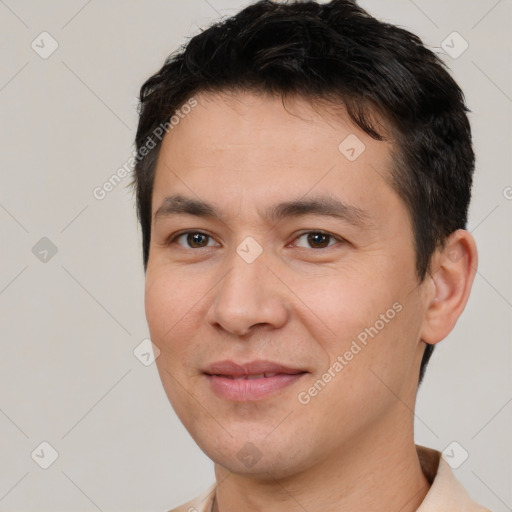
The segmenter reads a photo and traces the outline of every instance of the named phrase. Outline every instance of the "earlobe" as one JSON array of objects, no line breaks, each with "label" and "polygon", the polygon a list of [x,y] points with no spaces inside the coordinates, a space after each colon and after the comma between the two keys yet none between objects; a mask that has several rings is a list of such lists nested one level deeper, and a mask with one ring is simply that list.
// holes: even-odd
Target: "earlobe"
[{"label": "earlobe", "polygon": [[474,239],[470,233],[465,230],[460,229],[451,234],[447,239],[443,248],[438,249],[433,256],[433,264],[430,279],[433,285],[433,292],[428,299],[426,306],[424,322],[420,338],[427,343],[434,344],[445,338],[452,330],[465,307],[468,300],[476,272],[477,266],[477,251]]}]

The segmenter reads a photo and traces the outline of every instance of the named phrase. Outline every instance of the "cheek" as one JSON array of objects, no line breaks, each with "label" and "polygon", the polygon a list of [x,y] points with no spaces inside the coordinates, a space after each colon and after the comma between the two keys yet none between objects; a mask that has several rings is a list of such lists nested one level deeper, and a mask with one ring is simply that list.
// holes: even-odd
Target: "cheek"
[{"label": "cheek", "polygon": [[180,279],[177,273],[153,269],[148,267],[148,271],[146,275],[145,298],[145,311],[151,339],[160,350],[160,354],[156,361],[156,365],[163,387],[171,405],[182,422],[187,425],[188,411],[195,409],[188,393],[183,393],[183,386],[186,381],[188,387],[193,387],[190,379],[197,378],[197,366],[190,358],[201,352],[200,340],[193,334],[198,331],[197,314],[194,320],[195,307],[201,306],[192,290],[195,289],[188,280]]},{"label": "cheek", "polygon": [[172,325],[172,321],[175,313],[172,307],[173,303],[176,303],[168,281],[152,272],[149,269],[146,275],[145,294],[145,312],[147,321],[153,342],[157,343],[160,348],[166,331],[170,329]]},{"label": "cheek", "polygon": [[161,354],[156,363],[170,369],[183,369],[188,367],[187,360],[187,354],[200,350],[193,334],[199,328],[197,316],[197,309],[201,307],[201,299],[205,299],[205,294],[208,288],[201,289],[198,282],[188,279],[180,278],[178,273],[158,272],[148,268],[145,290],[145,311],[152,341],[159,347]]},{"label": "cheek", "polygon": [[[390,273],[377,272],[369,270],[365,272],[350,272],[345,275],[317,277],[313,280],[297,283],[295,288],[297,295],[303,299],[308,308],[309,324],[310,334],[329,356],[325,369],[340,357],[344,359],[344,373],[346,378],[350,373],[350,380],[357,381],[375,377],[370,372],[373,368],[376,375],[380,372],[393,378],[393,372],[401,368],[408,369],[414,356],[421,320],[414,294],[408,295],[410,288],[400,276],[382,277]],[[301,320],[306,323],[305,317]]]},{"label": "cheek", "polygon": [[145,287],[145,310],[148,323],[150,328],[161,335],[165,333],[180,327],[181,322],[187,322],[189,316],[193,315],[195,309],[201,305],[201,299],[205,298],[208,289],[207,282],[193,275],[185,276],[178,270],[171,270],[165,266],[161,266],[152,268],[148,266]]},{"label": "cheek", "polygon": [[317,319],[318,326],[330,334],[329,338],[341,342],[355,336],[367,327],[374,324],[381,314],[391,307],[396,298],[392,289],[385,287],[380,287],[370,272],[363,272],[347,269],[342,272],[323,276],[317,276],[313,279],[304,280],[295,282],[294,291],[299,298],[308,307],[310,316]]}]

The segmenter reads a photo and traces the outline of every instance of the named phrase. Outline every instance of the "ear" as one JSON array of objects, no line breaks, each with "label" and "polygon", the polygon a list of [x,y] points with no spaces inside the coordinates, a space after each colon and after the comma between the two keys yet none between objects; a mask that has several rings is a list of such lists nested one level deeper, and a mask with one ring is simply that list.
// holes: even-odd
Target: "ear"
[{"label": "ear", "polygon": [[459,229],[448,237],[443,248],[437,249],[433,255],[430,276],[426,278],[431,280],[431,291],[427,301],[424,321],[421,333],[421,339],[429,344],[437,343],[446,337],[452,330],[465,307],[468,299],[477,269],[478,259],[476,244],[473,237],[468,231]]}]

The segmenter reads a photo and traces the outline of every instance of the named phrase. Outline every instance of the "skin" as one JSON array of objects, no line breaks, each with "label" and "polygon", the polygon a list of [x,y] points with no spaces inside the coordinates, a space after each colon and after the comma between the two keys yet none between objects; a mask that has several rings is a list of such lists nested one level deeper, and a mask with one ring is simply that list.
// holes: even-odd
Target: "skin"
[{"label": "skin", "polygon": [[[227,511],[414,511],[430,488],[418,460],[413,437],[413,415],[420,363],[426,343],[437,343],[450,332],[466,304],[476,270],[477,254],[473,237],[466,231],[458,229],[434,255],[431,274],[420,284],[415,273],[415,256],[409,211],[388,181],[392,164],[390,143],[375,141],[353,124],[342,110],[336,114],[300,98],[287,98],[285,109],[280,98],[247,93],[196,95],[198,103],[163,140],[155,176],[152,210],[154,215],[165,197],[176,194],[209,202],[221,212],[222,219],[177,215],[153,219],[145,298],[146,312],[151,338],[161,351],[156,363],[165,391],[180,420],[203,451],[213,460],[218,484],[216,510]],[[210,363],[226,359],[245,362],[263,358],[308,371],[298,382],[261,401],[243,402],[228,401],[213,393],[202,371]],[[271,222],[264,211],[278,202],[329,194],[366,212],[366,226],[356,226],[343,219],[312,214]],[[308,390],[366,328],[371,326],[397,302],[402,308],[307,405],[298,402],[298,393]],[[355,134],[365,145],[365,151],[354,161],[349,161],[337,148],[349,134]],[[235,250],[248,235],[256,239],[264,252],[250,265]],[[253,444],[261,458],[249,467],[236,455],[248,442]],[[185,230],[207,234],[198,246],[184,235],[169,243],[172,235]],[[334,236],[309,241],[307,234],[320,231]]]}]

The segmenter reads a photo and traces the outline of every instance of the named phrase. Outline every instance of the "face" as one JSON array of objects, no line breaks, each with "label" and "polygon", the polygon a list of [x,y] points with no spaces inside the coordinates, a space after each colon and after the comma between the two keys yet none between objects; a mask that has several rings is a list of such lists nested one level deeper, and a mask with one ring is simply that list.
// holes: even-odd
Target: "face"
[{"label": "face", "polygon": [[[316,107],[302,99],[287,100],[285,109],[280,98],[241,93],[236,95],[204,94],[196,96],[197,104],[164,138],[156,168],[152,206],[152,234],[146,278],[146,314],[153,343],[161,350],[156,364],[165,390],[175,411],[195,441],[212,460],[236,473],[283,476],[307,469],[322,460],[346,455],[369,441],[373,443],[412,419],[404,404],[414,400],[422,351],[420,340],[427,299],[415,273],[415,256],[410,216],[404,204],[388,182],[392,163],[389,143],[375,141],[350,122],[347,115]],[[237,379],[242,373],[254,378]]]}]

